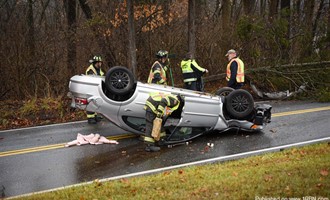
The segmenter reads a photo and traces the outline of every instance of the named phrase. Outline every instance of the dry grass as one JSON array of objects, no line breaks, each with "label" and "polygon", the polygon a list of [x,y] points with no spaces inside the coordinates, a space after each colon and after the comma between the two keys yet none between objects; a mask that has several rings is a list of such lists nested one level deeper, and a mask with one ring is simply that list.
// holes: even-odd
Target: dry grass
[{"label": "dry grass", "polygon": [[295,148],[279,152],[257,156],[229,162],[184,168],[180,169],[142,177],[138,177],[107,182],[100,182],[96,181],[92,184],[83,186],[65,189],[47,193],[40,194],[19,199],[78,199],[82,200],[87,199],[103,200],[112,199],[190,199],[246,199],[277,198],[281,199],[290,198],[301,198],[311,196],[317,199],[330,199],[330,143],[324,143],[300,148]]},{"label": "dry grass", "polygon": [[43,125],[73,121],[86,119],[85,111],[77,110],[73,111],[70,107],[71,100],[58,98],[59,99],[45,98],[38,99],[34,99],[22,101],[14,101],[10,100],[6,101],[0,101],[0,130],[3,130]]}]

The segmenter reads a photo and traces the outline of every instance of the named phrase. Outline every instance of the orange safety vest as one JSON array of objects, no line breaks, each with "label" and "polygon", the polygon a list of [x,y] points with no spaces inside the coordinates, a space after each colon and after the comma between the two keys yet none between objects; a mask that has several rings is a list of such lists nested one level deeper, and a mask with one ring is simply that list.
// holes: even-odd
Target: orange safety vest
[{"label": "orange safety vest", "polygon": [[229,81],[230,79],[231,73],[230,66],[233,61],[236,61],[238,65],[236,78],[236,82],[239,83],[243,83],[245,79],[244,76],[244,64],[242,60],[237,57],[238,58],[234,58],[228,63],[227,68],[227,73],[226,80]]},{"label": "orange safety vest", "polygon": [[160,68],[160,72],[159,72],[162,79],[156,83],[159,84],[165,84],[166,86],[166,71],[165,71],[163,66],[162,65],[162,64],[157,61],[152,65],[152,66],[150,71],[147,83],[152,83],[152,81],[154,77],[154,75],[156,71],[153,71],[153,67],[158,63],[159,64],[161,69]]}]

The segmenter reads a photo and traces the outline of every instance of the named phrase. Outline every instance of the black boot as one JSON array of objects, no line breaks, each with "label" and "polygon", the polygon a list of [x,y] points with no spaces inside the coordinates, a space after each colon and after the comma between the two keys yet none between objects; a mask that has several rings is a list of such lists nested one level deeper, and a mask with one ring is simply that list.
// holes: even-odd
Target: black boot
[{"label": "black boot", "polygon": [[96,115],[95,117],[95,121],[98,122],[100,122],[103,118],[103,117]]},{"label": "black boot", "polygon": [[88,124],[96,124],[98,122],[94,119],[96,118],[88,118]]},{"label": "black boot", "polygon": [[153,144],[147,144],[146,149],[145,147],[145,151],[150,152],[156,152],[160,151],[160,147],[156,146]]}]

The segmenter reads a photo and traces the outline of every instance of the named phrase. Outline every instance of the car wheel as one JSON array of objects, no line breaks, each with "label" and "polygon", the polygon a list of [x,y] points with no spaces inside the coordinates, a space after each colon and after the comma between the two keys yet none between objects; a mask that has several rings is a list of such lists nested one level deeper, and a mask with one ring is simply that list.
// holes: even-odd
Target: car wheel
[{"label": "car wheel", "polygon": [[135,80],[133,75],[131,71],[125,67],[120,66],[116,66],[111,68],[110,69],[106,74],[105,83],[106,88],[113,94],[118,95],[124,95],[130,92],[134,85]]},{"label": "car wheel", "polygon": [[234,91],[234,89],[230,87],[224,87],[222,88],[221,88],[218,90],[217,91],[215,94],[219,96],[226,96],[233,91]]},{"label": "car wheel", "polygon": [[232,118],[239,119],[244,119],[250,115],[254,108],[254,101],[252,96],[248,91],[241,89],[240,89],[232,91],[230,94],[229,93],[225,100],[226,109],[228,113]]}]

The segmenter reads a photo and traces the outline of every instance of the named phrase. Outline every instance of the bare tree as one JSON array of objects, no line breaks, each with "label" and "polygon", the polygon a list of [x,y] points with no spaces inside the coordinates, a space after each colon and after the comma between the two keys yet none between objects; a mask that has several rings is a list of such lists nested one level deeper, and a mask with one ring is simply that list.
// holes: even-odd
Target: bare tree
[{"label": "bare tree", "polygon": [[[211,75],[224,72],[226,60],[224,55],[228,48],[237,48],[240,52],[248,69],[258,68],[264,66],[273,66],[288,63],[316,61],[315,59],[329,59],[329,41],[330,25],[329,0],[205,0],[201,1],[193,0],[180,1],[176,0],[163,1],[159,0],[135,1],[108,1],[66,0],[59,1],[45,0],[40,1],[30,0],[22,1],[2,0],[0,4],[0,43],[0,68],[4,71],[0,75],[3,85],[0,89],[0,99],[11,98],[21,99],[37,96],[60,96],[66,93],[68,80],[71,75],[83,72],[87,61],[92,54],[101,54],[108,66],[127,64],[141,81],[146,80],[151,64],[155,58],[154,54],[160,49],[166,49],[178,55],[184,55],[188,49],[194,53],[198,52],[198,61],[203,66],[207,66]],[[176,84],[181,81],[180,66],[181,56],[171,58],[171,67]],[[276,84],[277,76],[268,77],[267,72],[259,82]],[[306,79],[313,79],[304,75],[300,73]],[[281,11],[287,9],[286,15]],[[292,76],[291,72],[285,76]],[[291,35],[287,35],[289,30]]]},{"label": "bare tree", "polygon": [[196,31],[195,16],[195,6],[196,8],[195,0],[189,0],[188,9],[188,46],[189,52],[191,52],[194,56],[196,49],[196,43],[195,39],[196,37],[195,35]]},{"label": "bare tree", "polygon": [[[103,36],[99,32],[98,27],[92,26],[92,30],[97,38],[96,39],[99,46],[107,62],[109,66],[114,66],[115,64],[115,56],[110,48],[112,47],[108,46],[107,46]],[[92,20],[93,18],[92,11],[89,5],[87,4],[90,3],[86,0],[79,0],[80,5],[87,20]]]},{"label": "bare tree", "polygon": [[243,1],[243,6],[244,14],[247,15],[253,14],[253,11],[255,7],[255,2],[256,4],[255,0],[243,0],[242,3]]},{"label": "bare tree", "polygon": [[134,16],[134,6],[132,0],[127,0],[127,4],[128,20],[128,58],[129,68],[131,68],[133,73],[135,77],[137,76],[136,71],[136,46],[135,35]]},{"label": "bare tree", "polygon": [[69,71],[68,76],[68,80],[72,75],[76,74],[76,53],[76,28],[77,30],[76,23],[76,7],[77,3],[76,0],[64,0],[64,3],[66,10],[68,27],[67,32],[67,68]]},{"label": "bare tree", "polygon": [[[286,22],[286,33],[285,35],[287,40],[290,40],[290,29],[291,31],[290,23],[291,25],[290,19],[291,15],[290,12],[291,8],[290,7],[291,1],[289,0],[281,0],[280,5],[281,15],[281,19]],[[287,46],[282,45],[283,50],[284,52],[289,51]],[[289,54],[287,54],[283,53],[284,59],[288,59],[289,58]]]},{"label": "bare tree", "polygon": [[36,73],[37,75],[37,67],[35,61],[34,63],[35,57],[35,30],[34,25],[33,6],[33,2],[32,0],[28,0],[28,14],[27,18],[28,22],[28,35],[27,39],[28,49],[28,63],[31,63],[31,70],[30,74],[32,75],[32,83],[31,85],[33,89],[34,87],[34,95],[36,98],[37,94],[37,86],[38,88],[37,78]]},{"label": "bare tree", "polygon": [[267,0],[260,0],[260,15],[262,16],[266,14]]},{"label": "bare tree", "polygon": [[306,1],[306,0],[304,2],[304,20],[303,20],[306,26],[309,27],[309,30],[312,30],[313,26],[313,19],[315,3],[315,0],[310,0]]},{"label": "bare tree", "polygon": [[270,0],[269,13],[269,21],[271,22],[275,19],[277,18],[278,10],[279,0]]},{"label": "bare tree", "polygon": [[222,24],[223,30],[228,30],[228,27],[230,27],[231,17],[231,5],[230,0],[223,0],[222,3]]}]

